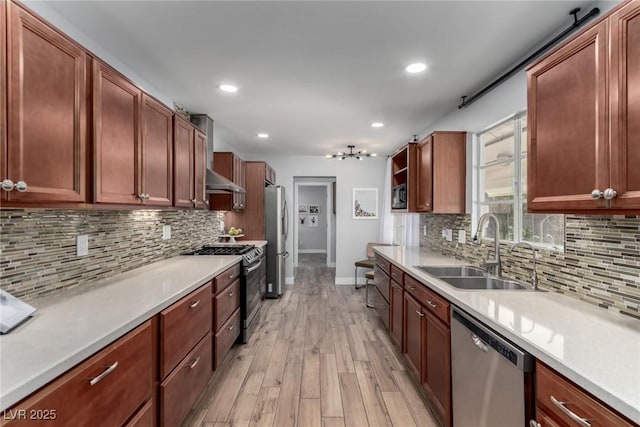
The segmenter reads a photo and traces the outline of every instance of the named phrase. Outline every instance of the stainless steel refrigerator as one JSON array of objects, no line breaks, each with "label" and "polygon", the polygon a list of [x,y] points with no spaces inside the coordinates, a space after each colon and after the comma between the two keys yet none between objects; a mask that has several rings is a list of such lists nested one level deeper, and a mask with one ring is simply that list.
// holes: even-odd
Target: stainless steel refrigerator
[{"label": "stainless steel refrigerator", "polygon": [[278,298],[284,293],[285,269],[285,261],[289,254],[286,250],[286,242],[289,223],[288,218],[287,205],[284,187],[279,185],[265,187],[265,228],[267,243],[267,280],[265,298]]}]

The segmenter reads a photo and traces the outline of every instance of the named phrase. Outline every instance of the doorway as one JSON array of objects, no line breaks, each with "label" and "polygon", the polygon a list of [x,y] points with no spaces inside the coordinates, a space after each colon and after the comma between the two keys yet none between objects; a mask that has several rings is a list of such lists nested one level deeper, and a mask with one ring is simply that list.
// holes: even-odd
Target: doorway
[{"label": "doorway", "polygon": [[293,258],[294,267],[298,267],[299,263],[335,267],[335,239],[336,222],[334,196],[336,177],[294,177],[294,220],[293,234],[294,238],[293,247],[294,251]]}]

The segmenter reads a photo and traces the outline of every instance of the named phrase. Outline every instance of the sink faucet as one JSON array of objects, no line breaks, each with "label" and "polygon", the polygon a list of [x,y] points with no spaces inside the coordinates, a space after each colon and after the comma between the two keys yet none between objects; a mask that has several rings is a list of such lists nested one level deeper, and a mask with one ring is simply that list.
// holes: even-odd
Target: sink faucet
[{"label": "sink faucet", "polygon": [[496,276],[501,277],[501,263],[499,245],[499,220],[494,214],[488,213],[484,213],[480,218],[478,222],[478,227],[472,241],[478,242],[478,236],[485,224],[486,220],[493,220],[495,226],[494,231],[494,259],[486,258],[484,265],[487,272],[492,273]]},{"label": "sink faucet", "polygon": [[533,267],[531,275],[531,280],[534,290],[538,290],[538,284],[536,266],[536,250],[530,243],[524,242],[519,242],[515,244],[510,248],[510,254],[515,248],[520,247],[528,248],[531,250],[532,254],[533,263]]}]

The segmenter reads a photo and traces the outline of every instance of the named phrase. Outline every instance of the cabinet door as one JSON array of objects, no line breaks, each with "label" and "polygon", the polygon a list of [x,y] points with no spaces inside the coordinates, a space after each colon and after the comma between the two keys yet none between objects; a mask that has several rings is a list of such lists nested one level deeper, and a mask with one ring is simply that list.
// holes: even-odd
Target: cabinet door
[{"label": "cabinet door", "polygon": [[431,135],[417,143],[417,162],[416,166],[417,170],[416,195],[417,199],[416,211],[421,212],[429,212],[433,210],[433,180],[432,175],[433,171],[432,167],[433,139]]},{"label": "cabinet door", "polygon": [[206,135],[195,129],[194,140],[194,207],[199,208],[203,207],[209,203],[205,193],[206,169]]},{"label": "cabinet door", "polygon": [[423,369],[422,363],[423,359],[423,330],[424,314],[421,305],[405,291],[404,296],[404,329],[403,333],[404,339],[403,352],[409,365],[416,374],[421,382]]},{"label": "cabinet door", "polygon": [[[0,180],[9,179],[14,182],[23,181],[29,186],[26,192],[12,191],[3,193],[2,197],[8,200],[39,202],[85,202],[87,181],[86,173],[87,117],[87,56],[81,48],[14,3],[4,2],[8,7],[8,58],[7,69],[8,133],[5,169]],[[5,129],[2,125],[3,137]]]},{"label": "cabinet door", "polygon": [[93,71],[94,143],[95,203],[106,203],[138,204],[141,192],[140,167],[140,113],[141,91],[117,73],[98,61],[94,61]]},{"label": "cabinet door", "polygon": [[191,125],[185,121],[179,118],[174,116],[174,137],[173,142],[174,176],[174,206],[179,207],[193,207],[194,189],[194,150],[193,135],[194,131]]},{"label": "cabinet door", "polygon": [[528,73],[528,210],[533,211],[572,210],[606,208],[605,200],[592,201],[591,190],[607,188],[609,181],[607,98],[607,21],[603,21],[580,35],[534,66]]},{"label": "cabinet door", "polygon": [[430,313],[426,311],[426,332],[424,385],[427,393],[434,407],[440,414],[445,426],[450,426],[452,421],[451,406],[451,369],[450,346],[450,329],[444,325],[435,317]]},{"label": "cabinet door", "polygon": [[403,305],[404,307],[403,288],[393,280],[391,280],[391,296],[390,294],[391,302],[391,314],[390,329],[391,335],[396,344],[402,349],[403,317]]},{"label": "cabinet door", "polygon": [[172,170],[172,118],[173,112],[148,96],[143,95],[142,101],[143,105],[142,115],[143,119],[142,150],[142,192],[149,196],[143,203],[149,205],[170,206],[172,202],[172,185],[173,181]]},{"label": "cabinet door", "polygon": [[610,18],[611,50],[611,71],[610,76],[611,84],[610,95],[611,103],[610,107],[611,115],[611,187],[618,192],[617,197],[612,200],[611,206],[615,208],[640,208],[640,131],[640,3],[632,2],[616,11]]}]

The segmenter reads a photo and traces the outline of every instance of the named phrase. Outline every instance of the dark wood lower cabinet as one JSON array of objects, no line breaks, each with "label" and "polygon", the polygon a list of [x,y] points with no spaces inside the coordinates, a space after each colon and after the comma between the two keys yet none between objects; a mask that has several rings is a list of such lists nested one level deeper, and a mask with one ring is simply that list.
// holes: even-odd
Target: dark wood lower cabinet
[{"label": "dark wood lower cabinet", "polygon": [[154,427],[154,406],[152,401],[148,401],[125,426],[127,427]]},{"label": "dark wood lower cabinet", "polygon": [[424,336],[426,332],[424,324],[424,314],[422,310],[422,306],[412,297],[406,292],[404,298],[404,355],[410,367],[422,383],[423,345],[425,340]]},{"label": "dark wood lower cabinet", "polygon": [[189,353],[169,376],[160,385],[160,426],[165,427],[179,426],[193,406],[196,400],[201,394],[211,377],[212,352],[211,335],[207,334],[193,350]]},{"label": "dark wood lower cabinet", "polygon": [[403,287],[398,284],[394,279],[390,281],[391,288],[390,301],[391,309],[390,330],[391,336],[398,347],[402,350],[403,340],[403,309],[404,303],[403,292]]},{"label": "dark wood lower cabinet", "polygon": [[423,376],[423,384],[433,406],[439,413],[443,421],[445,426],[450,426],[452,422],[451,399],[451,365],[450,342],[450,328],[429,312],[425,312],[426,326],[426,332],[425,355],[424,360],[425,366]]},{"label": "dark wood lower cabinet", "polygon": [[223,362],[224,358],[229,351],[240,334],[241,322],[240,310],[238,307],[236,310],[227,321],[219,330],[216,334],[214,340],[214,352],[213,369],[217,370]]}]

